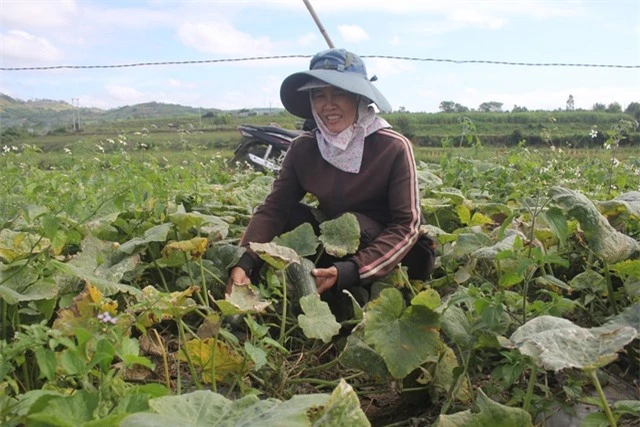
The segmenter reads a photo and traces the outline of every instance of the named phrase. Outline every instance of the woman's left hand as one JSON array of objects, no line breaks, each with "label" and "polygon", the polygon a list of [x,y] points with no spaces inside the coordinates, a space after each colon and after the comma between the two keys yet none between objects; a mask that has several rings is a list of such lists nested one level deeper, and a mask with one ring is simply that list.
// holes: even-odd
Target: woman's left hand
[{"label": "woman's left hand", "polygon": [[333,266],[328,268],[316,268],[312,270],[312,274],[316,277],[316,283],[317,291],[321,294],[332,287],[337,283],[338,277],[338,272],[337,267]]}]

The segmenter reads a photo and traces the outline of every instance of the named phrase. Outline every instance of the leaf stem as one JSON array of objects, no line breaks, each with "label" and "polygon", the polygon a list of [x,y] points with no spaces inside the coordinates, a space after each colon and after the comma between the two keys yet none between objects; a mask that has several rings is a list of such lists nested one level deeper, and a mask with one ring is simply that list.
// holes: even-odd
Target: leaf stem
[{"label": "leaf stem", "polygon": [[615,298],[614,291],[609,268],[607,262],[603,260],[603,265],[605,281],[607,286],[608,294],[608,298],[611,304],[612,309],[615,315],[619,314],[619,310]]},{"label": "leaf stem", "polygon": [[590,377],[596,389],[598,394],[601,401],[603,410],[604,410],[608,420],[611,427],[617,427],[617,424],[614,418],[605,395],[602,388],[597,375],[597,370],[593,369],[586,370],[586,371]]},{"label": "leaf stem", "polygon": [[523,405],[523,410],[529,413],[530,405],[531,401],[537,376],[537,365],[533,362],[531,369],[526,393]]},{"label": "leaf stem", "polygon": [[286,275],[285,270],[280,270],[282,278],[282,290],[283,294],[282,303],[282,316],[281,320],[279,341],[280,345],[284,346],[285,335],[286,329],[287,305],[287,290]]}]

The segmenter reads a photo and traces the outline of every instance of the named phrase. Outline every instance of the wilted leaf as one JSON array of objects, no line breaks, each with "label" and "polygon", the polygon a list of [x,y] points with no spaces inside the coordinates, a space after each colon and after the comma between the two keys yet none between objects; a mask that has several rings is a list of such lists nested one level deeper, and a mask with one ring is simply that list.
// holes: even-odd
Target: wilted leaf
[{"label": "wilted leaf", "polygon": [[434,311],[441,305],[441,301],[439,293],[434,289],[427,289],[414,296],[411,301],[411,305],[422,305]]},{"label": "wilted leaf", "polygon": [[189,253],[193,258],[200,258],[205,252],[207,248],[208,242],[208,238],[196,237],[191,239],[182,241],[174,241],[169,243],[163,248],[162,252],[163,256],[167,257],[171,256],[172,253],[177,251],[185,253]]},{"label": "wilted leaf", "polygon": [[341,379],[339,384],[333,391],[329,399],[323,406],[319,413],[313,415],[312,427],[337,426],[362,427],[371,426],[360,406],[360,402],[356,394],[351,386]]},{"label": "wilted leaf", "polygon": [[390,378],[390,374],[382,357],[372,348],[365,343],[358,334],[353,333],[348,336],[346,346],[339,356],[339,360],[342,365],[349,369],[356,369],[366,373],[369,376],[379,381]]},{"label": "wilted leaf", "polygon": [[263,260],[278,270],[285,269],[287,265],[293,262],[298,263],[300,262],[300,257],[293,249],[275,244],[276,243],[254,243],[250,243],[250,248]]},{"label": "wilted leaf", "polygon": [[140,293],[139,288],[119,283],[125,273],[132,270],[140,263],[139,255],[112,256],[119,251],[119,247],[115,252],[111,242],[102,241],[92,236],[88,236],[81,243],[81,251],[73,259],[65,263],[53,260],[51,264],[63,273],[97,287],[106,295],[112,295],[122,291],[139,297]]},{"label": "wilted leaf", "polygon": [[476,340],[474,336],[471,322],[468,319],[463,309],[457,306],[451,305],[442,313],[442,329],[446,336],[463,349],[471,349]]},{"label": "wilted leaf", "polygon": [[5,228],[0,231],[0,261],[7,263],[13,262],[19,259],[25,258],[32,254],[36,254],[42,252],[52,245],[49,239],[31,233],[16,231]]},{"label": "wilted leaf", "polygon": [[316,251],[319,244],[318,238],[315,233],[310,223],[304,223],[293,230],[283,234],[272,240],[275,244],[293,249],[299,256],[303,257],[316,254]]},{"label": "wilted leaf", "polygon": [[182,233],[186,233],[193,229],[197,230],[205,225],[209,226],[206,230],[208,234],[212,236],[214,240],[220,240],[226,238],[228,231],[228,224],[220,218],[215,216],[202,214],[198,212],[180,212],[169,215],[169,220],[177,226],[178,230]]},{"label": "wilted leaf", "polygon": [[[454,351],[449,346],[443,346],[443,351],[436,364],[434,373],[430,383],[432,391],[437,396],[443,396],[447,394],[453,385],[456,378],[454,370],[459,367],[459,364]],[[471,399],[471,394],[469,384],[465,377],[458,380],[462,383],[458,386],[455,397],[461,402],[469,402]]]},{"label": "wilted leaf", "polygon": [[631,218],[640,219],[640,191],[633,191],[622,194],[611,200],[597,202],[599,209],[603,215],[610,216],[616,216],[620,215]]},{"label": "wilted leaf", "polygon": [[482,248],[491,246],[494,244],[487,235],[483,233],[466,233],[459,235],[455,242],[453,253],[455,257],[461,257],[469,255]]},{"label": "wilted leaf", "polygon": [[229,377],[241,375],[246,367],[242,356],[233,350],[225,343],[219,340],[212,338],[208,338],[204,340],[196,339],[188,341],[186,349],[189,359],[181,352],[177,353],[177,358],[184,362],[191,361],[195,367],[200,369],[203,382],[208,383],[212,383],[212,375],[215,370],[215,381],[223,381]]},{"label": "wilted leaf", "polygon": [[326,343],[330,341],[332,337],[338,334],[341,326],[336,320],[327,303],[321,300],[319,294],[310,294],[300,298],[300,306],[304,313],[298,316],[298,321],[301,328],[307,338],[317,338]]},{"label": "wilted leaf", "polygon": [[476,402],[477,412],[473,412],[468,410],[449,415],[440,415],[433,426],[438,427],[524,427],[533,426],[531,416],[525,411],[519,408],[509,407],[495,402],[487,397],[480,388]]},{"label": "wilted leaf", "polygon": [[319,238],[323,245],[326,252],[334,257],[341,258],[345,256],[356,252],[360,243],[360,229],[358,221],[354,214],[350,213],[345,213],[336,219],[324,222],[320,224],[321,234]]},{"label": "wilted leaf", "polygon": [[567,368],[594,369],[605,365],[616,359],[619,351],[636,337],[637,331],[631,327],[621,327],[604,330],[582,328],[566,319],[544,315],[531,320],[517,329],[510,337],[508,346],[516,348],[522,353],[529,356],[540,366],[548,370],[556,371]]},{"label": "wilted leaf", "polygon": [[422,305],[411,306],[405,309],[402,295],[398,290],[390,288],[382,290],[380,297],[370,302],[365,313],[365,342],[373,347],[384,359],[391,374],[396,378],[403,378],[427,360],[428,357],[437,355],[442,344],[439,337],[439,318],[436,313]]},{"label": "wilted leaf", "polygon": [[230,295],[228,294],[225,295],[225,300],[216,300],[215,302],[225,316],[237,314],[254,313],[259,313],[263,312],[271,304],[267,301],[262,299],[252,290],[250,286],[238,286],[234,286]]},{"label": "wilted leaf", "polygon": [[578,220],[589,244],[590,249],[609,263],[615,263],[636,256],[640,251],[640,242],[614,229],[607,220],[598,210],[592,201],[579,192],[559,187],[551,187],[550,196],[556,204]]},{"label": "wilted leaf", "polygon": [[611,318],[603,325],[592,329],[592,331],[602,332],[607,331],[612,331],[620,328],[621,327],[631,327],[635,329],[638,335],[640,335],[640,302],[637,302],[628,307],[621,313]]},{"label": "wilted leaf", "polygon": [[567,220],[563,213],[558,207],[552,207],[547,210],[542,212],[541,215],[543,219],[554,232],[558,238],[561,242],[565,242],[567,239],[569,234]]},{"label": "wilted leaf", "polygon": [[487,247],[480,248],[472,252],[471,255],[472,257],[480,259],[487,259],[494,260],[497,254],[503,251],[513,249],[515,241],[519,238],[524,240],[524,235],[518,232],[512,231],[507,234],[502,240],[491,246]]},{"label": "wilted leaf", "polygon": [[152,286],[147,286],[142,291],[142,295],[140,299],[141,305],[152,308],[152,310],[144,310],[141,316],[138,317],[138,323],[143,326],[148,327],[163,320],[167,320],[175,318],[179,318],[198,309],[198,306],[191,297],[194,293],[199,291],[199,287],[190,287],[183,291],[169,293],[161,292]]},{"label": "wilted leaf", "polygon": [[599,293],[602,295],[607,295],[608,292],[604,276],[595,271],[590,269],[578,274],[572,278],[569,284],[573,289],[578,290],[591,290]]}]

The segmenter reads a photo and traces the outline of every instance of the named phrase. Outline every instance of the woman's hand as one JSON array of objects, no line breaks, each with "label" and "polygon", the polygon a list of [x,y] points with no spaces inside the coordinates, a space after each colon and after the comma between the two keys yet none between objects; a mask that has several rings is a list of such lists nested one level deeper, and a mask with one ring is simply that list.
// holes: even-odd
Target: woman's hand
[{"label": "woman's hand", "polygon": [[312,270],[312,274],[316,277],[316,283],[317,291],[321,294],[332,287],[337,283],[338,276],[338,272],[337,267],[333,266],[328,268],[316,268]]},{"label": "woman's hand", "polygon": [[227,282],[225,293],[230,295],[232,291],[234,285],[241,285],[245,286],[250,284],[250,280],[245,271],[240,267],[233,267],[230,273],[229,278]]}]

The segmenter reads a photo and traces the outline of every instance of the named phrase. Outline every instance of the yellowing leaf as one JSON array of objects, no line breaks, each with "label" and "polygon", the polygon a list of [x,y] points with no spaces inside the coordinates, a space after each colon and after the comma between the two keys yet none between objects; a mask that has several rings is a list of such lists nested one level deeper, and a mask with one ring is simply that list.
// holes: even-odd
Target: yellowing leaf
[{"label": "yellowing leaf", "polygon": [[[216,381],[223,381],[229,377],[242,374],[246,368],[243,357],[234,351],[224,342],[212,338],[208,338],[204,340],[196,339],[188,341],[186,350],[189,356],[190,361],[201,371],[202,381],[206,383],[211,383],[214,373]],[[183,352],[177,353],[177,358],[183,362],[187,362],[187,358]]]},{"label": "yellowing leaf", "polygon": [[168,257],[177,251],[188,253],[195,258],[199,258],[203,255],[207,248],[208,242],[208,238],[198,237],[188,240],[180,241],[176,241],[168,243],[164,248],[162,252],[164,257]]}]

